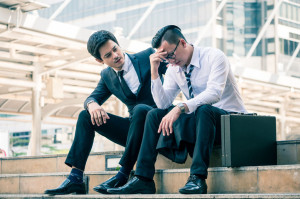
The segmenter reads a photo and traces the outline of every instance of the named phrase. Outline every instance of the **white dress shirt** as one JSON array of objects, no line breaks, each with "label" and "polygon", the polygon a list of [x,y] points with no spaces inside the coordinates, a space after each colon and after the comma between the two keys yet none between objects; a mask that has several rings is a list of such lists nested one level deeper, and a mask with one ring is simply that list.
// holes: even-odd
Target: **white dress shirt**
[{"label": "white dress shirt", "polygon": [[[140,85],[140,82],[136,71],[130,59],[126,53],[125,52],[124,57],[125,59],[124,64],[122,68],[123,71],[124,69],[123,77],[129,88],[136,96],[137,94],[137,92]],[[117,74],[118,71],[115,70]],[[120,78],[119,79],[121,82]]]},{"label": "white dress shirt", "polygon": [[[159,78],[151,81],[151,91],[155,102],[158,108],[165,109],[172,105],[172,103],[181,90],[188,100],[184,102],[188,107],[190,113],[194,112],[198,107],[205,104],[209,104],[229,112],[247,113],[242,100],[233,74],[231,70],[229,61],[223,52],[217,49],[208,47],[200,48],[202,47],[194,47],[194,49],[190,65],[186,66],[188,68],[172,65],[169,66],[166,72],[163,85]],[[193,89],[194,98],[189,99],[189,92],[184,70],[188,72],[191,64],[195,66],[191,74],[191,85]]]}]

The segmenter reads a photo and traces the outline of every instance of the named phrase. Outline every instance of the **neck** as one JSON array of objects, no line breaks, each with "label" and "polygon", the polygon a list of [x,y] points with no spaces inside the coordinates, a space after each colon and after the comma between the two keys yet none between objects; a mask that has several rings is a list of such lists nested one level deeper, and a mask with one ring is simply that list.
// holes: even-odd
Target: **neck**
[{"label": "neck", "polygon": [[187,45],[187,51],[189,52],[187,52],[189,55],[186,65],[185,64],[186,67],[190,64],[192,57],[194,49],[194,47],[192,45],[188,44]]}]

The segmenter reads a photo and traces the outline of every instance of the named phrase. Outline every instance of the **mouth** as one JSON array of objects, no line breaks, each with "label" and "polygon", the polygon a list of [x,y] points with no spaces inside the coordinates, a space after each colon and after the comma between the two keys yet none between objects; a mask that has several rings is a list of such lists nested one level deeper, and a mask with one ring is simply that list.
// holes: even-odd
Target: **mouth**
[{"label": "mouth", "polygon": [[117,58],[115,61],[115,63],[119,63],[121,59],[122,58]]},{"label": "mouth", "polygon": [[178,62],[175,62],[175,65],[179,65],[180,61],[176,61]]}]

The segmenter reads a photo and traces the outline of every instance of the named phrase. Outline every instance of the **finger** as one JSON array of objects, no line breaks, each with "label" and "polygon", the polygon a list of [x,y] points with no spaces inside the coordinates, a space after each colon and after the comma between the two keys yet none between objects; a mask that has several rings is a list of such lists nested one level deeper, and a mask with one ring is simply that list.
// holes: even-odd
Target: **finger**
[{"label": "finger", "polygon": [[93,122],[94,120],[94,125],[95,125],[99,126],[97,116],[97,114],[95,110],[92,114]]},{"label": "finger", "polygon": [[166,60],[165,56],[166,58],[166,54],[161,54],[156,57],[159,57],[161,59],[162,59]]},{"label": "finger", "polygon": [[93,113],[90,113],[91,117],[91,121],[93,125],[95,125],[95,121],[94,118]]},{"label": "finger", "polygon": [[156,54],[161,53],[166,53],[168,52],[164,51],[164,49],[161,49],[157,50]]},{"label": "finger", "polygon": [[106,119],[110,119],[109,115],[104,111],[105,113]]},{"label": "finger", "polygon": [[169,130],[169,126],[167,122],[165,126],[165,130],[167,134],[168,137],[170,135]]},{"label": "finger", "polygon": [[163,136],[167,135],[166,134],[165,127],[165,122],[163,122],[162,127]]},{"label": "finger", "polygon": [[100,111],[102,119],[104,124],[106,123],[106,115],[105,111],[102,110]]},{"label": "finger", "polygon": [[96,111],[96,122],[98,126],[102,125],[103,121],[102,123],[102,117],[100,111],[98,111],[100,110]]},{"label": "finger", "polygon": [[158,133],[160,133],[162,129],[162,121],[159,126],[157,134]]},{"label": "finger", "polygon": [[173,132],[173,125],[172,124],[174,123],[170,122],[169,126],[170,132],[171,135]]}]

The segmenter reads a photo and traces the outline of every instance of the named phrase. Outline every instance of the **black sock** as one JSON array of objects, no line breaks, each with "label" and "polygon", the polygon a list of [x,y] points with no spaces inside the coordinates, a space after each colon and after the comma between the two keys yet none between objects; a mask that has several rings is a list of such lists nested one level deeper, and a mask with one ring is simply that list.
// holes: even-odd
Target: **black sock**
[{"label": "black sock", "polygon": [[206,180],[207,177],[203,175],[199,174],[195,174],[196,176],[203,180]]},{"label": "black sock", "polygon": [[128,170],[123,167],[122,167],[115,177],[121,181],[127,182],[125,181],[127,181],[131,170],[128,171]]},{"label": "black sock", "polygon": [[140,176],[136,175],[137,178],[144,181],[152,181],[152,179],[142,176]]},{"label": "black sock", "polygon": [[72,168],[72,169],[69,176],[68,177],[69,180],[74,183],[83,183],[83,171],[80,170],[75,168]]},{"label": "black sock", "polygon": [[132,169],[127,168],[123,166],[124,167],[121,167],[120,171],[128,177],[129,176]]}]

